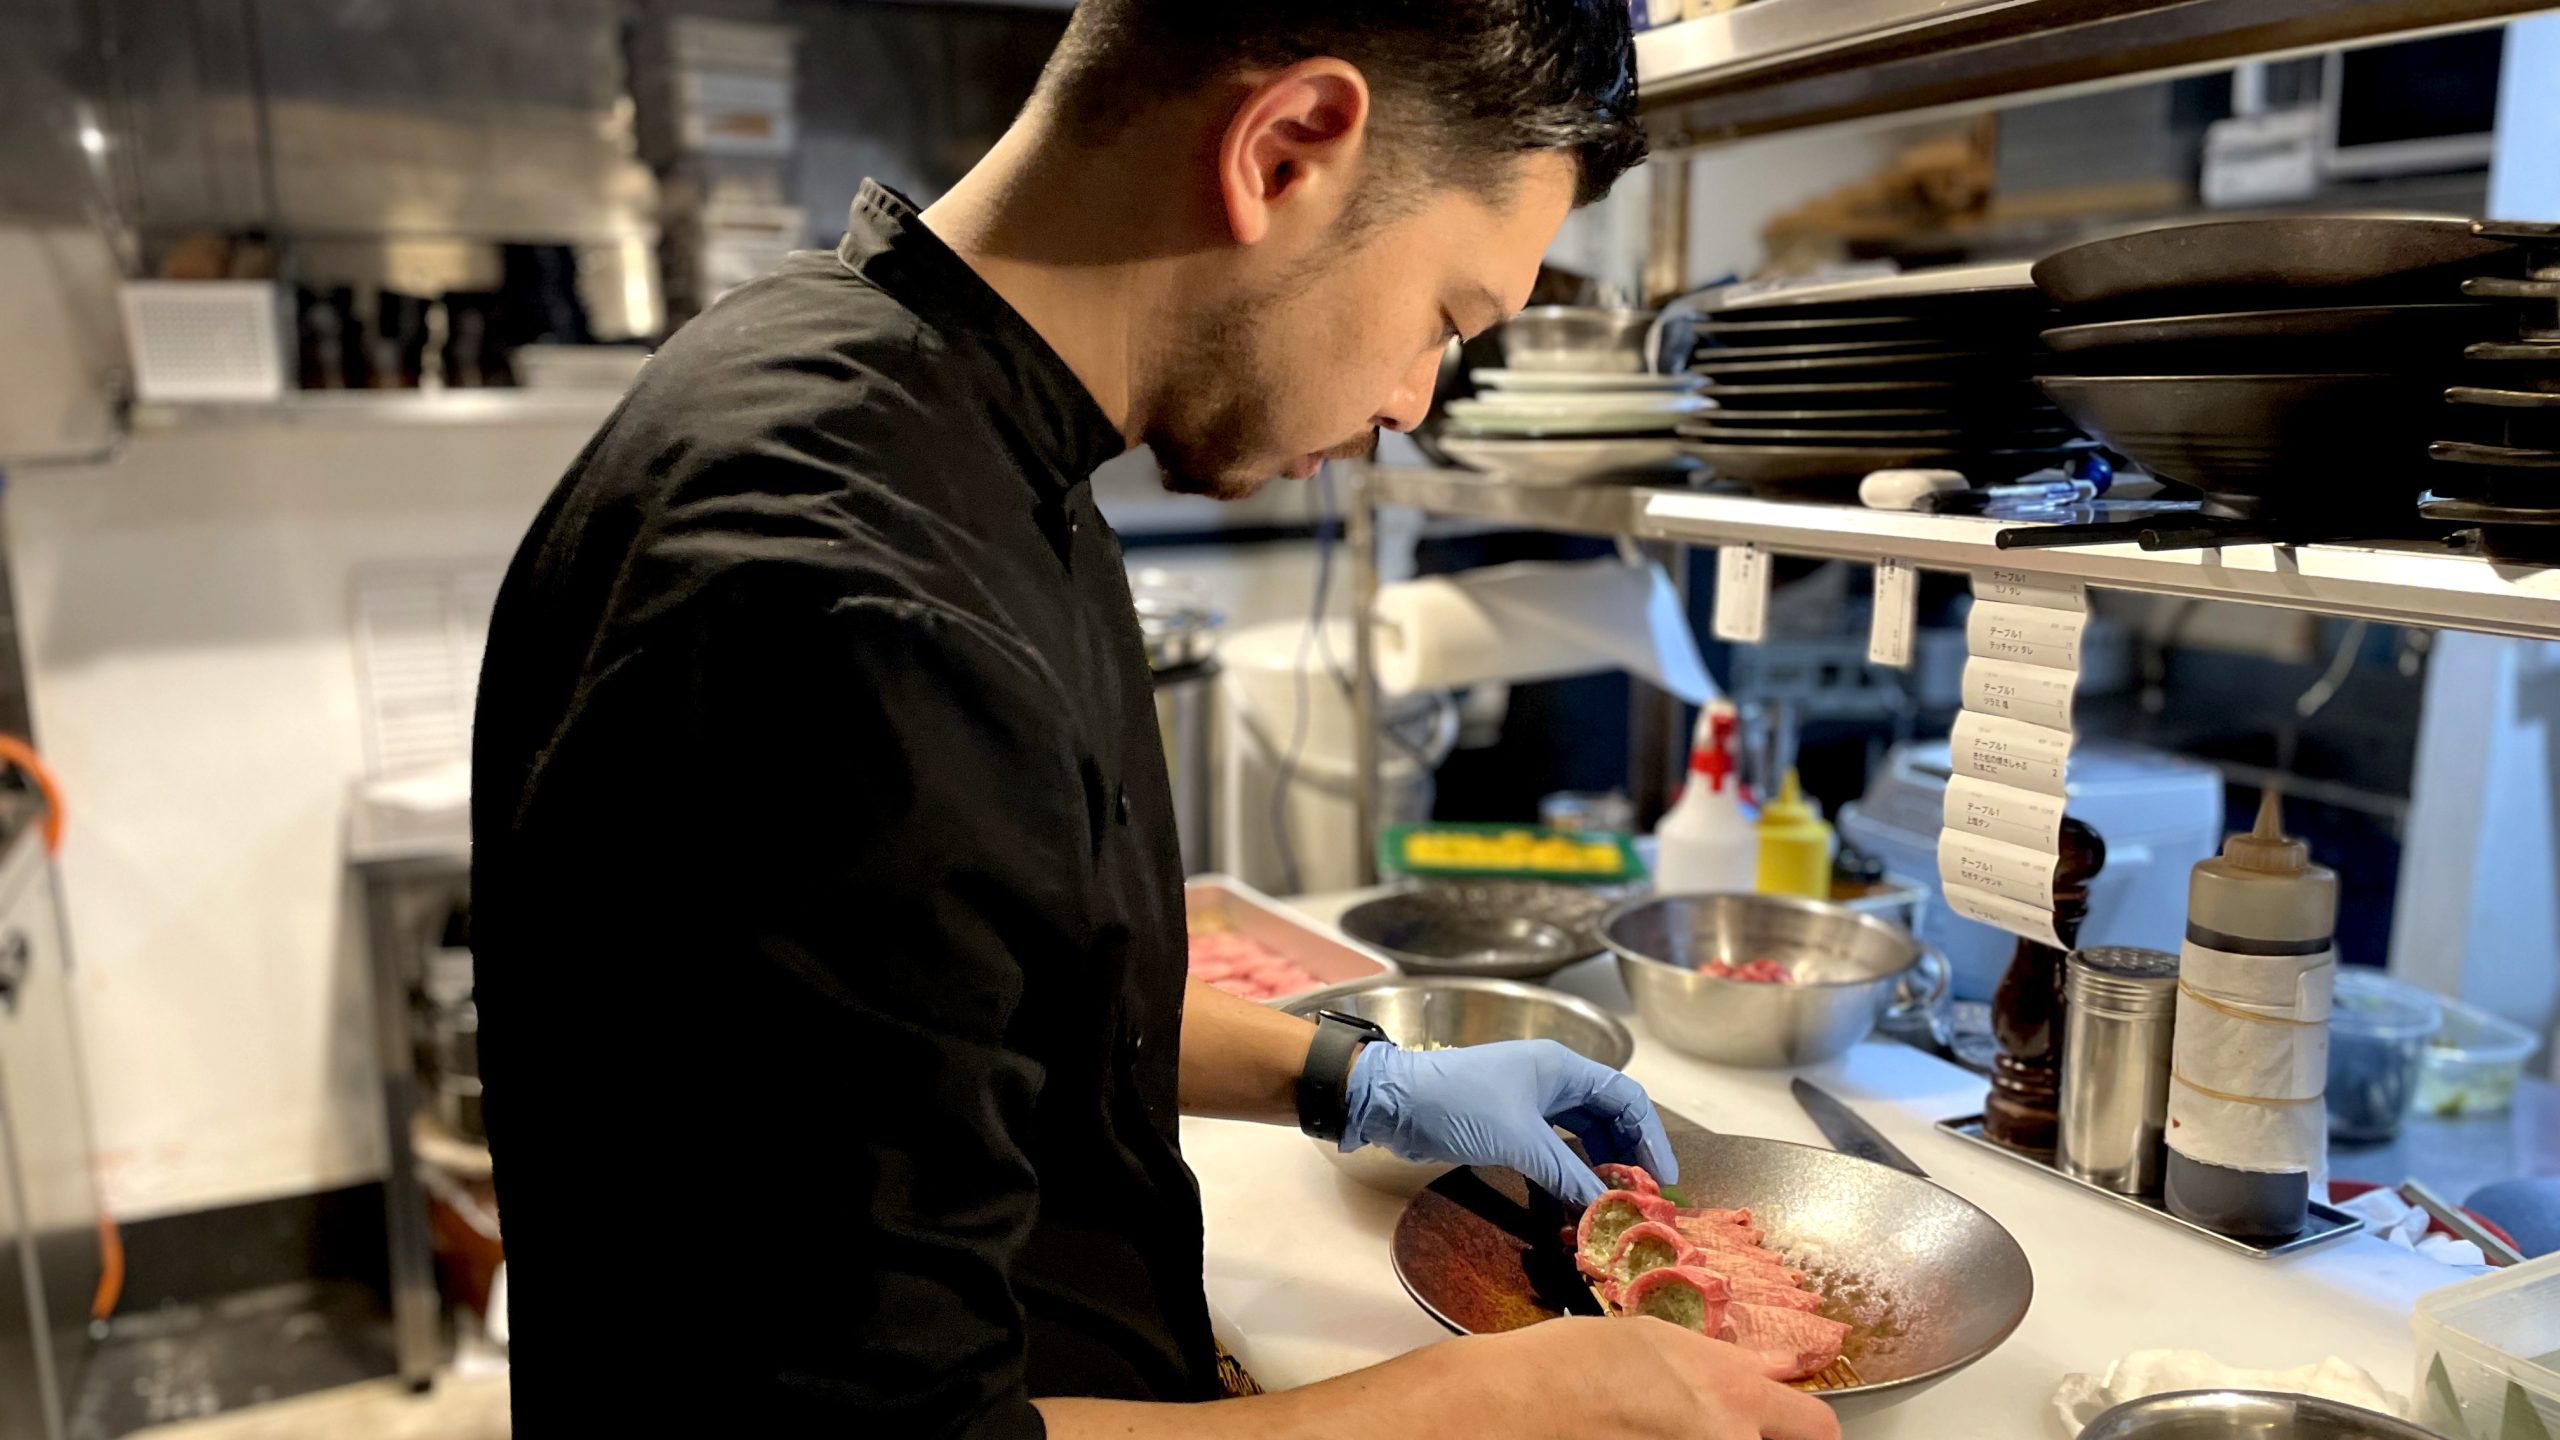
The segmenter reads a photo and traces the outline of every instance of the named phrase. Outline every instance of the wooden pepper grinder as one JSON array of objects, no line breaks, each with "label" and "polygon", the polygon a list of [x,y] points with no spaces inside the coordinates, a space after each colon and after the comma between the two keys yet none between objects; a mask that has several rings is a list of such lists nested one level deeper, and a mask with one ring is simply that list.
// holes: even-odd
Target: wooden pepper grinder
[{"label": "wooden pepper grinder", "polygon": [[2061,951],[2022,937],[1992,1001],[1993,1032],[1999,1045],[1983,1122],[1987,1137],[2025,1152],[2051,1153],[2056,1144],[2063,1033],[2066,950],[2076,944],[2077,930],[2087,914],[2088,884],[2102,870],[2106,852],[2101,838],[2086,823],[2067,817],[2061,823],[2055,888],[2054,931],[2067,948]]}]

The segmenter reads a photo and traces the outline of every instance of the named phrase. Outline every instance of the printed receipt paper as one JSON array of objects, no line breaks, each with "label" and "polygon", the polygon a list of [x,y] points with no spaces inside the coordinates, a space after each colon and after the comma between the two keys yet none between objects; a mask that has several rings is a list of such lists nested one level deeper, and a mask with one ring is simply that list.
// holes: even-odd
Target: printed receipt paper
[{"label": "printed receipt paper", "polygon": [[1946,902],[1956,914],[2062,949],[2053,920],[2054,884],[2073,739],[2073,707],[2088,611],[2085,587],[2059,585],[2018,572],[1990,571],[1974,577],[1975,604],[1967,622],[1969,658],[1962,676],[1963,707],[1950,740],[1951,777],[1945,798],[1938,864]]}]

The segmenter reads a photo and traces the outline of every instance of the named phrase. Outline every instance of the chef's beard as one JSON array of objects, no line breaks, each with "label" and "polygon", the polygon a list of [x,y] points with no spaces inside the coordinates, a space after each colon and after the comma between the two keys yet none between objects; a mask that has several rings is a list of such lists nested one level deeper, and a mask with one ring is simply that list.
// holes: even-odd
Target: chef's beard
[{"label": "chef's beard", "polygon": [[[1289,452],[1280,438],[1272,397],[1282,387],[1260,375],[1249,317],[1266,306],[1257,299],[1239,299],[1207,315],[1196,328],[1194,344],[1168,373],[1194,378],[1197,387],[1175,405],[1173,422],[1147,437],[1169,492],[1233,501],[1250,498],[1301,461],[1307,451]],[[1380,439],[1373,428],[1318,453],[1325,459],[1374,459]]]}]

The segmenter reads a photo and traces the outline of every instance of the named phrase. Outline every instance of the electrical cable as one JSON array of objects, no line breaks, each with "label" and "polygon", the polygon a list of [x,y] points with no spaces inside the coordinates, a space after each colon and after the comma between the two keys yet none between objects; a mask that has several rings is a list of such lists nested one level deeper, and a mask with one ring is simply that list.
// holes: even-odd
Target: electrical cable
[{"label": "electrical cable", "polygon": [[2367,620],[2356,620],[2347,628],[2324,674],[2296,700],[2294,708],[2298,717],[2307,720],[2315,717],[2333,700],[2351,676],[2353,666],[2371,624]]}]

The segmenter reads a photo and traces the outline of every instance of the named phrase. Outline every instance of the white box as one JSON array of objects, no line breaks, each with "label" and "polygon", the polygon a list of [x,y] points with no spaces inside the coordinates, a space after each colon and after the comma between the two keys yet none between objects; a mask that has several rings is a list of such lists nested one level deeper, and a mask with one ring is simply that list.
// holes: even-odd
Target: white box
[{"label": "white box", "polygon": [[217,281],[129,281],[120,288],[137,399],[146,402],[257,402],[278,400],[286,388],[279,288],[269,281],[225,280]]},{"label": "white box", "polygon": [[[2091,887],[2089,914],[2077,937],[2082,945],[2129,945],[2176,951],[2184,929],[2189,871],[2194,863],[2218,852],[2223,838],[2223,782],[2210,765],[2165,752],[2104,741],[2084,741],[2072,753],[2069,772],[2069,813],[2093,826],[2107,847],[2107,863]],[[1842,838],[1884,862],[1890,874],[1928,890],[1918,932],[1948,954],[1958,999],[1988,1000],[2015,951],[2016,937],[1950,912],[1939,893],[1937,849],[1950,766],[1947,743],[1942,741],[1896,746],[1862,798],[1842,806],[1837,824]]]}]

